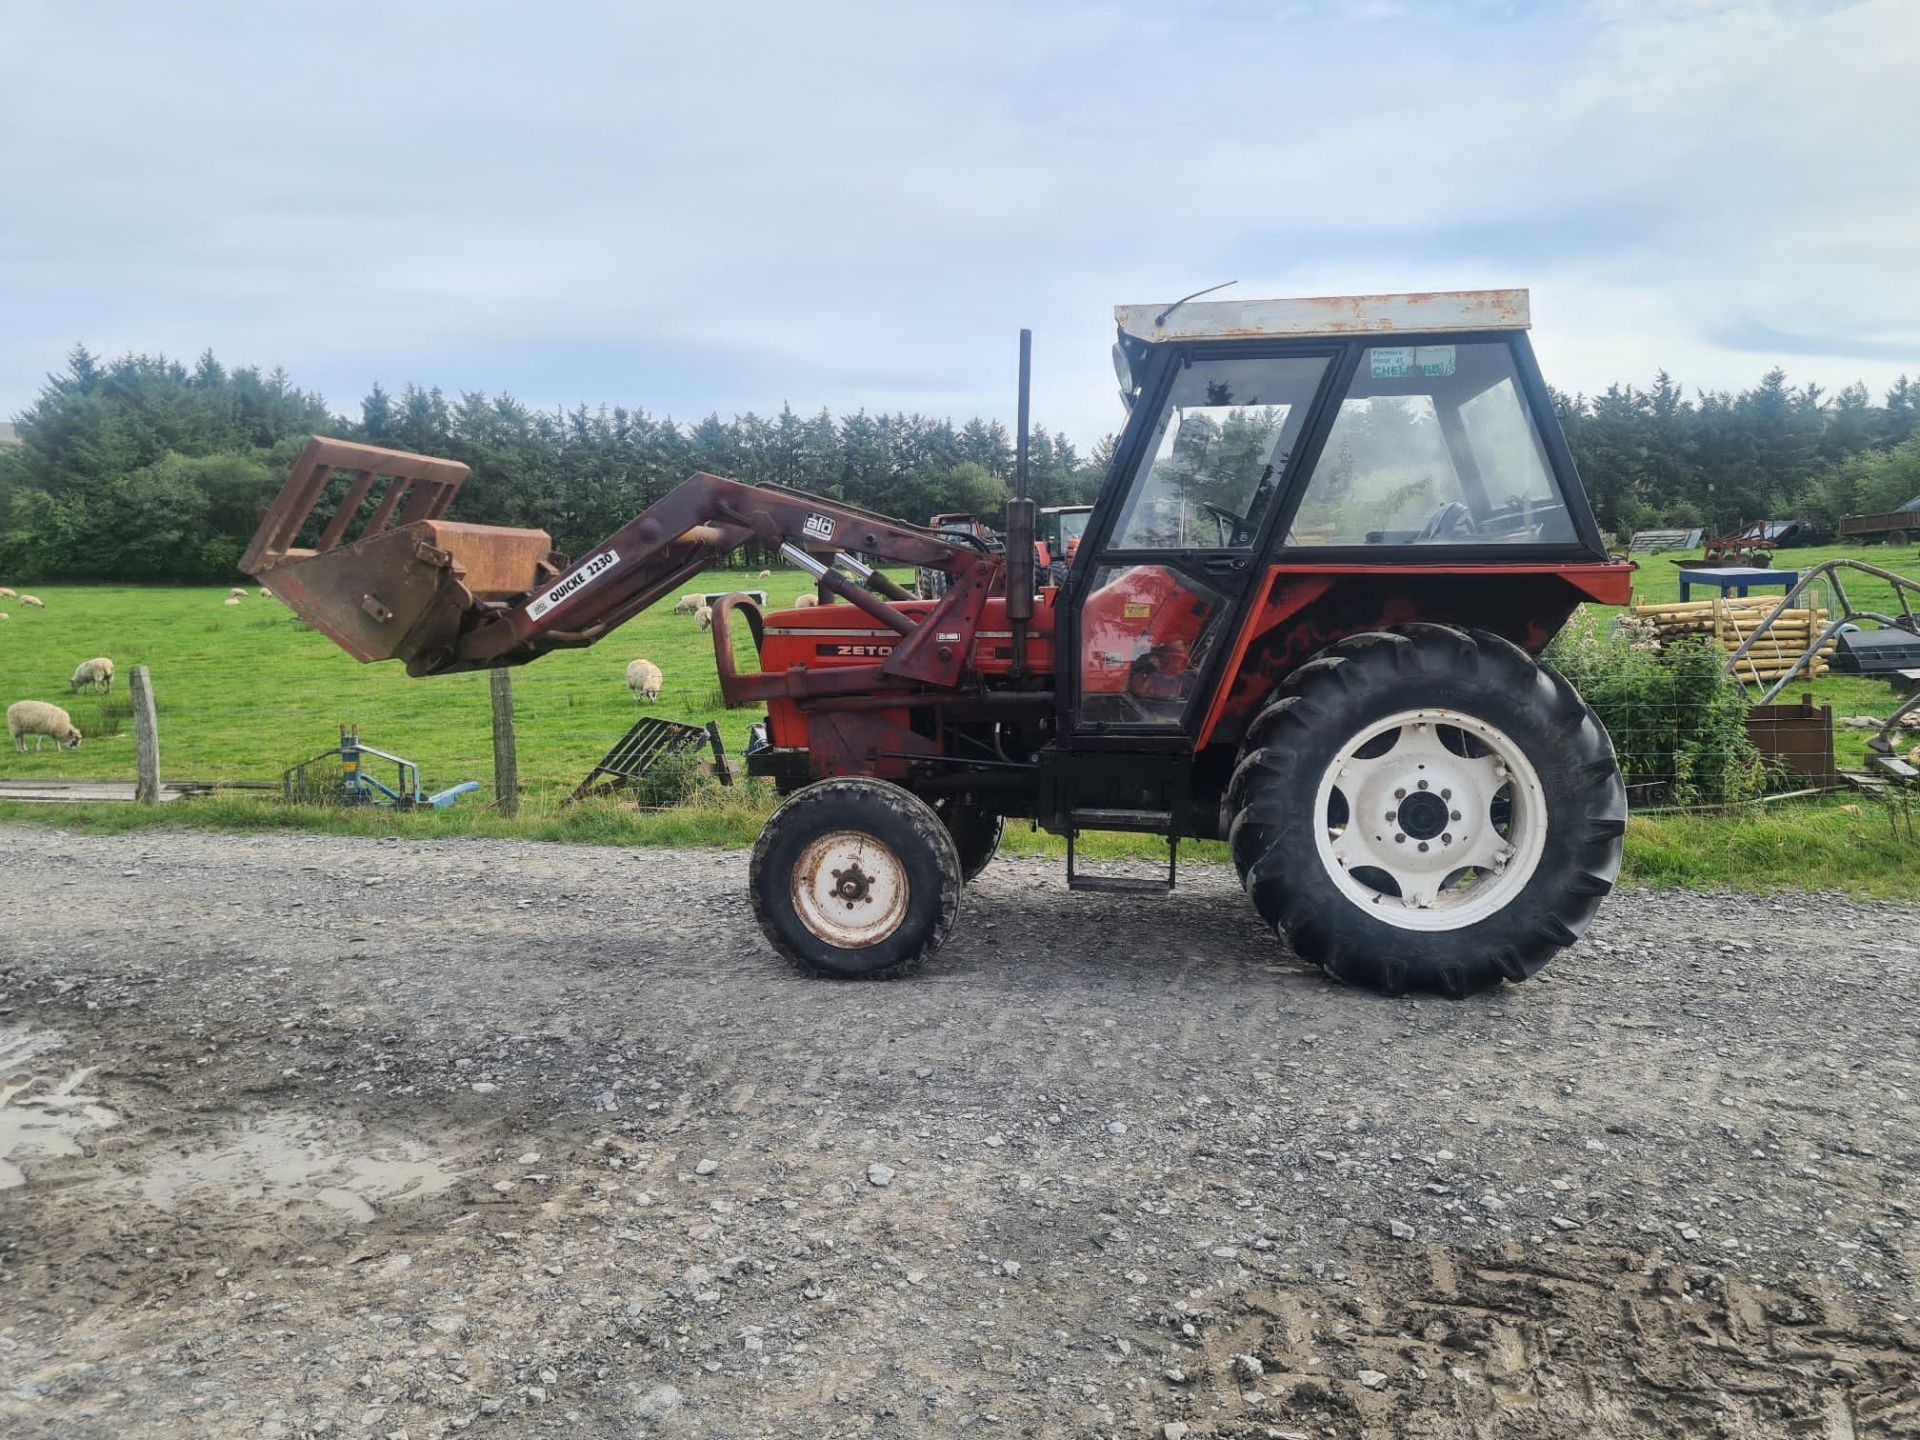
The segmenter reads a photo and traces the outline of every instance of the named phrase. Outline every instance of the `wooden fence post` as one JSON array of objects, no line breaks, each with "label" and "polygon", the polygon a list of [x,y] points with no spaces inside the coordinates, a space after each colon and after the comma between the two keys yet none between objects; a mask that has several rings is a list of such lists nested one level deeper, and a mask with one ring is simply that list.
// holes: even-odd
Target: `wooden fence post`
[{"label": "wooden fence post", "polygon": [[156,710],[148,666],[134,665],[130,675],[131,697],[136,737],[137,772],[135,800],[143,804],[158,804],[160,792],[160,770]]},{"label": "wooden fence post", "polygon": [[490,673],[496,807],[501,814],[512,817],[518,813],[518,791],[517,755],[511,671],[505,668],[494,668]]}]

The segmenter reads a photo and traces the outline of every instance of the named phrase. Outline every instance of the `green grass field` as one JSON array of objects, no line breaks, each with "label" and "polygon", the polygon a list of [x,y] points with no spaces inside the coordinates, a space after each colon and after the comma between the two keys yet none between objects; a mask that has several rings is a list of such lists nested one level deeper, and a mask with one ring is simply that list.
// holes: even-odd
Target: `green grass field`
[{"label": "green grass field", "polygon": [[[492,812],[490,704],[484,673],[412,680],[397,663],[362,667],[256,590],[238,607],[224,606],[225,590],[43,586],[44,611],[0,598],[0,703],[41,698],[65,705],[88,738],[77,751],[0,752],[0,778],[132,778],[135,752],[125,676],[136,662],[151,668],[159,710],[164,774],[169,779],[276,781],[284,767],[334,745],[340,723],[358,723],[365,742],[417,761],[430,791],[475,778],[484,788],[449,811],[412,815],[288,808],[273,797],[238,794],[144,810],[129,806],[55,807],[0,804],[0,818],[105,832],[155,827],[302,828],[342,834],[477,835],[636,845],[750,845],[772,801],[762,788],[704,794],[679,811],[655,815],[613,802],[561,810],[560,801],[640,712],[697,723],[716,718],[736,755],[757,712],[724,710],[715,680],[711,639],[690,619],[656,608],[592,650],[557,652],[514,673],[524,811],[511,821]],[[1919,897],[1909,816],[1902,806],[1839,799],[1762,807],[1732,815],[1636,817],[1627,839],[1626,879],[1654,885],[1800,890],[1839,889],[1882,898]],[[1806,686],[1840,715],[1888,713],[1892,692],[1880,681],[1828,677]],[[703,590],[764,588],[782,606],[807,588],[804,575],[782,569],[764,583],[741,571],[705,576]],[[624,666],[636,656],[654,660],[667,677],[661,704],[640,710],[624,688]],[[111,696],[68,695],[67,678],[80,660],[111,655],[120,673]],[[1643,561],[1636,588],[1650,601],[1677,599],[1679,568],[1660,555]],[[1092,857],[1158,856],[1159,843],[1132,837],[1090,837]],[[1008,829],[1008,853],[1058,856],[1060,841],[1022,826]],[[1851,553],[1920,579],[1920,551],[1876,548]],[[1800,567],[1845,551],[1784,551],[1781,567]],[[1860,764],[1864,736],[1840,732],[1841,763]],[[1859,586],[1857,602],[1890,603],[1883,587]],[[1219,845],[1188,845],[1183,855],[1224,860]],[[1611,612],[1590,607],[1584,623],[1603,623]]]},{"label": "green grass field", "polygon": [[[254,587],[240,606],[226,607],[224,590],[37,586],[44,611],[0,599],[10,619],[0,625],[0,709],[22,698],[52,701],[67,709],[86,738],[78,750],[0,754],[0,778],[131,778],[135,768],[127,676],[136,663],[150,667],[158,710],[163,774],[168,779],[277,781],[284,768],[335,745],[340,724],[358,724],[363,742],[417,762],[430,791],[475,778],[486,788],[462,806],[492,798],[490,692],[485,672],[411,680],[397,662],[362,666]],[[642,712],[699,723],[718,718],[729,749],[737,755],[758,712],[724,710],[717,688],[711,636],[661,605],[591,650],[559,651],[514,672],[519,761],[526,804],[536,810],[558,803]],[[806,589],[805,576],[784,569],[764,583],[743,572],[703,576],[703,590],[766,588],[773,603],[785,606]],[[67,680],[79,662],[99,654],[113,658],[118,673],[111,695],[70,695]],[[658,706],[636,706],[623,682],[627,663],[642,656],[661,666],[666,683]],[[742,625],[737,643],[751,649]]]}]

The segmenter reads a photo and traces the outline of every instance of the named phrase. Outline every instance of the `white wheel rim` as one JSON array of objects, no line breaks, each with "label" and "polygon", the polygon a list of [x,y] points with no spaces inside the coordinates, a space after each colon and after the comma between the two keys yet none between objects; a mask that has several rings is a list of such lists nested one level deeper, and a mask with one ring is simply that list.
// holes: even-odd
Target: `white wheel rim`
[{"label": "white wheel rim", "polygon": [[796,914],[806,928],[819,939],[842,949],[865,949],[890,937],[905,919],[911,889],[905,868],[891,849],[871,835],[851,830],[839,830],[820,836],[804,847],[791,877],[791,894]]},{"label": "white wheel rim", "polygon": [[1315,801],[1315,838],[1320,860],[1344,896],[1381,921],[1409,931],[1447,931],[1471,926],[1506,908],[1527,885],[1541,862],[1547,830],[1546,800],[1537,773],[1519,746],[1499,728],[1477,717],[1445,709],[1403,711],[1368,726],[1346,741],[1321,778]]}]

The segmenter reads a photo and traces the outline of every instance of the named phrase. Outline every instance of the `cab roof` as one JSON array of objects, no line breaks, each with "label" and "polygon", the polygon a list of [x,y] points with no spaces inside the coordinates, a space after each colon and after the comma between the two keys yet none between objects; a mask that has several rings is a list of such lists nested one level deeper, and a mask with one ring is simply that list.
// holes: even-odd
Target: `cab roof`
[{"label": "cab roof", "polygon": [[1115,317],[1121,334],[1149,343],[1182,340],[1283,338],[1383,334],[1526,330],[1530,327],[1530,294],[1525,288],[1338,297],[1180,302],[1115,306]]}]

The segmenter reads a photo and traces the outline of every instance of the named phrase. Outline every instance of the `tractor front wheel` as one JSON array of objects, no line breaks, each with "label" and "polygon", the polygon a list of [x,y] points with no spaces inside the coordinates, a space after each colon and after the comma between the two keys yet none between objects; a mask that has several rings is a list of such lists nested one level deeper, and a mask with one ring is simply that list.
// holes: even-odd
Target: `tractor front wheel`
[{"label": "tractor front wheel", "polygon": [[927,804],[898,786],[873,778],[847,777],[817,782],[794,793],[769,820],[754,849],[749,872],[750,896],[757,921],[773,948],[805,971],[836,978],[893,978],[915,967],[942,944],[955,920],[963,884],[960,856],[944,823]]},{"label": "tractor front wheel", "polygon": [[1414,625],[1342,640],[1293,673],[1252,725],[1228,793],[1236,813],[1229,838],[1243,884],[1259,911],[1301,956],[1347,982],[1392,994],[1420,988],[1457,997],[1530,976],[1582,933],[1619,872],[1626,815],[1624,787],[1607,733],[1566,680],[1499,636],[1434,625]]}]

